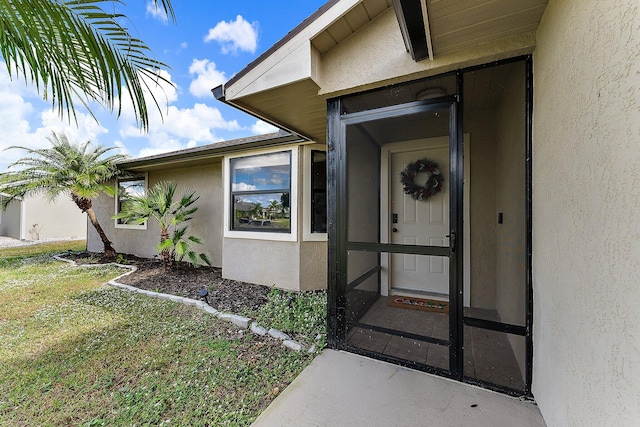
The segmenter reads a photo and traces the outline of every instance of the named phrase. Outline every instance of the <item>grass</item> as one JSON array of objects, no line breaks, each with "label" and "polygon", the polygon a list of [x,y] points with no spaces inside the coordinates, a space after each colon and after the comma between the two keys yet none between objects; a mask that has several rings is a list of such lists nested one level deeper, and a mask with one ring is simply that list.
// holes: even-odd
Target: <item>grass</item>
[{"label": "grass", "polygon": [[273,287],[268,296],[268,303],[253,312],[247,313],[248,317],[255,318],[257,322],[293,335],[296,340],[307,346],[316,344],[321,348],[325,346],[326,334],[327,292],[323,291],[291,292],[281,290]]},{"label": "grass", "polygon": [[123,272],[119,267],[107,266],[89,268],[75,267],[51,259],[51,252],[84,249],[79,242],[73,249],[68,242],[0,250],[0,415],[0,426],[43,426],[72,425],[76,426],[127,425],[241,426],[250,424],[271,401],[311,360],[313,356],[284,349],[278,341],[254,335],[196,309],[104,286],[104,282]]}]

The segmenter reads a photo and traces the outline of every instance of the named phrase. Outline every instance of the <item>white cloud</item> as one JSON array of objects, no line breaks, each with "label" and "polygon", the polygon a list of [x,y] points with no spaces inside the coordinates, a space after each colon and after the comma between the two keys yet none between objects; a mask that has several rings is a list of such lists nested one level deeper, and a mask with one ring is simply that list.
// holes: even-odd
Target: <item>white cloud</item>
[{"label": "white cloud", "polygon": [[249,184],[242,182],[238,183],[232,183],[232,191],[253,191],[258,189],[255,185]]},{"label": "white cloud", "polygon": [[[147,156],[221,141],[223,139],[216,135],[216,130],[236,131],[242,129],[236,120],[228,121],[223,118],[221,112],[217,109],[201,103],[195,103],[192,107],[182,108],[172,104],[178,100],[178,90],[170,84],[172,80],[171,75],[165,71],[160,72],[164,80],[155,80],[151,82],[146,78],[149,89],[145,89],[147,102],[149,106],[149,130],[147,135],[142,133],[136,123],[130,99],[124,97],[122,119],[119,123],[119,135],[124,141],[128,138],[143,138],[147,141],[146,146],[139,150],[136,156]],[[151,97],[152,92],[159,102],[162,114],[156,108]],[[206,71],[207,67],[205,62],[199,69]]]},{"label": "white cloud", "polygon": [[259,135],[276,132],[280,129],[268,123],[261,120],[257,120],[256,123],[251,126],[251,130],[253,134]]},{"label": "white cloud", "polygon": [[[51,145],[47,139],[52,131],[65,132],[72,142],[83,142],[89,140],[98,144],[117,147],[121,153],[136,156],[145,156],[218,142],[224,139],[218,133],[224,131],[239,131],[243,129],[236,120],[226,120],[218,109],[202,103],[195,103],[187,107],[178,105],[179,88],[171,85],[172,76],[164,70],[160,74],[166,81],[146,78],[146,98],[149,111],[149,133],[144,135],[136,122],[131,100],[124,91],[120,118],[116,122],[115,114],[96,108],[96,113],[106,124],[101,125],[79,105],[76,112],[77,122],[61,119],[56,111],[52,111],[49,103],[41,100],[29,85],[25,85],[23,81],[10,81],[5,65],[0,61],[0,150],[0,172],[4,171],[8,165],[24,155],[20,150],[1,151],[7,146],[18,145],[34,148],[43,148]],[[216,69],[203,61],[201,71]],[[156,98],[163,113],[159,112],[152,98],[152,93]]]},{"label": "white cloud", "polygon": [[148,1],[146,5],[146,15],[158,20],[164,23],[168,23],[168,16],[162,7],[160,7],[152,1]]},{"label": "white cloud", "polygon": [[257,21],[251,24],[245,20],[242,16],[238,15],[235,21],[222,21],[216,24],[215,28],[210,28],[207,35],[203,38],[205,42],[216,41],[221,45],[223,54],[231,53],[235,54],[239,50],[252,53],[255,53],[257,46],[257,36],[258,26]]},{"label": "white cloud", "polygon": [[217,70],[215,63],[206,59],[193,59],[192,63],[189,68],[189,74],[197,77],[192,80],[189,89],[191,94],[197,97],[207,97],[213,99],[211,92],[212,89],[220,85],[226,81],[226,77],[224,72]]},{"label": "white cloud", "polygon": [[130,156],[130,152],[122,141],[117,140],[112,144],[119,149],[119,154]]},{"label": "white cloud", "polygon": [[34,149],[49,147],[50,143],[47,139],[53,131],[66,133],[70,140],[77,143],[89,140],[97,143],[99,135],[107,133],[107,129],[96,122],[92,116],[78,109],[76,113],[77,124],[72,120],[60,118],[58,112],[51,109],[50,104],[41,100],[32,87],[26,86],[23,80],[19,79],[11,80],[6,70],[6,65],[0,61],[0,128],[2,132],[0,139],[0,171],[4,171],[9,164],[23,157],[25,153],[21,150],[15,149],[4,151],[7,147],[16,145]]}]

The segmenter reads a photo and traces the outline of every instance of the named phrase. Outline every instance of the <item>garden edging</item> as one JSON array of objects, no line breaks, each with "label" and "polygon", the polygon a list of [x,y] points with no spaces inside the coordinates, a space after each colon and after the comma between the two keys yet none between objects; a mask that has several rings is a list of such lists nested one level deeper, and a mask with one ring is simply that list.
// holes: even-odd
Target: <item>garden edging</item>
[{"label": "garden edging", "polygon": [[[63,254],[53,255],[54,259],[68,263],[75,267],[98,267],[108,265],[112,265],[131,270],[114,278],[107,282],[111,286],[132,292],[136,292],[151,297],[197,307],[197,308],[222,320],[225,320],[243,329],[249,329],[252,333],[262,336],[268,334],[274,338],[281,340],[283,346],[290,349],[298,352],[304,350],[304,346],[293,339],[283,332],[273,328],[267,329],[260,325],[253,319],[235,314],[222,312],[209,305],[203,301],[174,295],[145,290],[128,285],[120,283],[117,280],[133,273],[137,270],[136,266],[121,264],[114,262],[102,264],[78,264],[74,261],[62,257]],[[317,347],[313,344],[308,350],[309,353],[315,353]],[[320,338],[319,335],[316,340]]]}]

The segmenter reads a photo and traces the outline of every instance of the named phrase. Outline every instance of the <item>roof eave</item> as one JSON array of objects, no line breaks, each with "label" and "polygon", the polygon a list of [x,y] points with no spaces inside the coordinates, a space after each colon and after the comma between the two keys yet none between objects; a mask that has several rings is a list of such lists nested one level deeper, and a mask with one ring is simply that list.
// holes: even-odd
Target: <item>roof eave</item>
[{"label": "roof eave", "polygon": [[254,136],[236,140],[212,144],[205,146],[134,159],[122,161],[117,164],[118,168],[122,170],[137,171],[143,171],[149,169],[157,169],[181,167],[194,164],[195,161],[212,160],[217,159],[229,154],[267,147],[307,142],[306,140],[297,135],[282,131],[276,133]]}]

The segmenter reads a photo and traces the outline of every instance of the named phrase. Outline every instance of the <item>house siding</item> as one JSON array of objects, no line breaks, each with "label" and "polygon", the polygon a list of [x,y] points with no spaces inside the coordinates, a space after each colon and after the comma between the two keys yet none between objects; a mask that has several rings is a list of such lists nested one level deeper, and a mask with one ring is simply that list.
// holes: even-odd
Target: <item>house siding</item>
[{"label": "house siding", "polygon": [[640,145],[640,4],[635,0],[550,0],[537,33],[538,44],[534,53],[533,209],[534,347],[534,393],[548,426],[633,426],[640,420],[638,389],[640,382],[640,229]]},{"label": "house siding", "polygon": [[0,225],[0,236],[5,236],[20,239],[22,238],[21,233],[21,201],[14,201],[7,206],[6,210],[2,212],[2,219]]},{"label": "house siding", "polygon": [[[25,224],[24,223],[25,235],[26,240],[35,240],[38,234],[40,239],[62,238],[85,239],[87,234],[87,217],[68,196],[62,195],[54,201],[50,201],[46,196],[28,197],[25,201],[26,205]],[[34,232],[39,229],[39,233]]]},{"label": "house siding", "polygon": [[30,240],[55,239],[85,239],[87,234],[87,227],[86,214],[80,211],[72,200],[67,196],[62,195],[54,201],[50,201],[46,195],[31,195],[20,201],[13,201],[2,214],[2,219],[0,223],[0,235],[20,239]]},{"label": "house siding", "polygon": [[[175,181],[177,185],[176,196],[180,197],[187,189],[193,189],[200,197],[196,204],[198,209],[190,223],[190,234],[199,237],[203,240],[203,245],[192,245],[196,251],[206,253],[214,266],[220,267],[222,263],[222,196],[221,163],[215,163],[206,165],[147,172],[147,189],[161,181]],[[112,217],[115,213],[115,199],[104,194],[94,200],[94,209],[107,236],[113,242],[113,246],[117,252],[133,254],[138,256],[150,258],[157,254],[156,246],[159,242],[160,230],[156,223],[152,221],[148,224],[146,229],[139,229],[117,228]],[[88,241],[88,250],[98,252],[103,250],[101,241],[94,229],[90,226]]]}]

